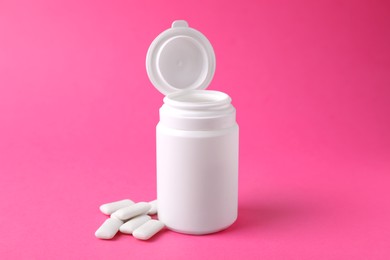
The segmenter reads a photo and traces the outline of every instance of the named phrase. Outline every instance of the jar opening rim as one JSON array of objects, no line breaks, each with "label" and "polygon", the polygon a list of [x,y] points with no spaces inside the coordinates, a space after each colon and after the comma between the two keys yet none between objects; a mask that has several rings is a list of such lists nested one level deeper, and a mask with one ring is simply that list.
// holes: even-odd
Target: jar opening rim
[{"label": "jar opening rim", "polygon": [[181,107],[186,106],[205,107],[213,106],[211,107],[228,104],[231,102],[231,98],[226,94],[222,92],[218,91],[210,90],[186,90],[184,91],[180,91],[173,93],[167,95],[164,99],[164,103],[175,106],[179,106]]}]

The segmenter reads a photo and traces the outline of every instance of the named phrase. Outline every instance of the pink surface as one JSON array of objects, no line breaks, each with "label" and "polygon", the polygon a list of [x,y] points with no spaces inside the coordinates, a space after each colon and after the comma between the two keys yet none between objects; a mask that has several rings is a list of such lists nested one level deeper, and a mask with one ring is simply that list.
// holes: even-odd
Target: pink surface
[{"label": "pink surface", "polygon": [[[139,257],[143,259],[378,259],[390,259],[390,90],[390,4],[385,1],[76,1],[18,1],[6,0],[0,2],[0,207],[0,259],[123,259]],[[188,236],[165,231],[148,242],[137,241],[130,236],[118,235],[112,242],[95,239],[94,232],[105,218],[97,209],[100,204],[128,197],[134,200],[151,200],[156,197],[155,170],[155,127],[163,96],[154,89],[147,78],[144,65],[147,48],[157,34],[169,27],[174,19],[184,19],[207,36],[214,46],[217,58],[217,72],[210,88],[223,91],[232,96],[241,129],[239,220],[228,230],[209,236]]]}]

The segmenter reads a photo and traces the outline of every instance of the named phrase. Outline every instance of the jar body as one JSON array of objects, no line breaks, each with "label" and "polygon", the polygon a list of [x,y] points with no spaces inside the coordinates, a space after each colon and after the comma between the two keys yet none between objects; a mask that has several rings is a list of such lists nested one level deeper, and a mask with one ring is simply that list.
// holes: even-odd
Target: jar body
[{"label": "jar body", "polygon": [[[217,104],[218,98],[215,100],[199,101],[199,99],[184,100],[185,103],[195,103],[189,108],[177,107],[173,109],[166,102],[160,110],[160,121],[156,128],[157,154],[157,183],[158,217],[169,229],[182,233],[193,234],[204,234],[216,232],[224,229],[233,224],[237,217],[238,199],[238,148],[239,130],[235,118],[235,111],[230,103],[230,99],[222,106],[212,106],[213,102]],[[202,90],[203,95],[207,96],[211,91]],[[202,104],[200,110],[197,104]]]}]

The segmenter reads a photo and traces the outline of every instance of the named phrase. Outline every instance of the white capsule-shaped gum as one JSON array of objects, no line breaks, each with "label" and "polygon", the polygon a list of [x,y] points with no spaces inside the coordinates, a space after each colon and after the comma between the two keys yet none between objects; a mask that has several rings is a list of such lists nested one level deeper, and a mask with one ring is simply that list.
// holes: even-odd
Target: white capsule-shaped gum
[{"label": "white capsule-shaped gum", "polygon": [[141,215],[131,219],[122,225],[120,227],[120,232],[127,234],[132,234],[134,230],[145,223],[151,219],[151,217],[147,215]]},{"label": "white capsule-shaped gum", "polygon": [[126,222],[124,221],[123,221],[116,216],[115,213],[115,212],[111,214],[110,217],[110,218],[114,218],[119,220],[123,222]]},{"label": "white capsule-shaped gum", "polygon": [[147,214],[152,215],[158,214],[157,213],[157,200],[152,200],[154,201],[150,201],[149,204],[151,205],[151,209],[149,210]]},{"label": "white capsule-shaped gum", "polygon": [[100,210],[103,214],[110,215],[116,211],[120,209],[134,204],[135,203],[131,200],[129,199],[126,199],[122,200],[109,203],[104,204],[100,206]]},{"label": "white capsule-shaped gum", "polygon": [[123,223],[124,222],[120,220],[115,218],[107,218],[103,223],[96,231],[95,234],[96,237],[102,239],[109,239],[113,238],[118,231],[120,227]]},{"label": "white capsule-shaped gum", "polygon": [[113,217],[117,218],[121,220],[125,221],[131,218],[135,217],[139,215],[145,214],[150,210],[151,206],[149,203],[145,202],[140,202],[124,208],[122,208],[113,213]]},{"label": "white capsule-shaped gum", "polygon": [[132,235],[136,238],[142,240],[147,240],[149,239],[157,233],[164,228],[165,225],[160,221],[159,220],[151,219],[133,231]]}]

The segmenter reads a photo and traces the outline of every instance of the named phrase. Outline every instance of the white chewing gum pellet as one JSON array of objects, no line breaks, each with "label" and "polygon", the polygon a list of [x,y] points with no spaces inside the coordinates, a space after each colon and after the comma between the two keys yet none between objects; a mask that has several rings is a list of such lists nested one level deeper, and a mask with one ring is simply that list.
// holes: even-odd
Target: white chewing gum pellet
[{"label": "white chewing gum pellet", "polygon": [[109,218],[105,220],[105,221],[99,228],[95,233],[95,236],[101,239],[109,239],[113,238],[118,231],[120,227],[123,223],[124,222],[120,220],[115,218]]},{"label": "white chewing gum pellet", "polygon": [[120,219],[114,214],[115,212],[111,214],[110,217],[110,218],[114,218],[119,220],[123,222],[126,222],[124,221],[123,221]]},{"label": "white chewing gum pellet", "polygon": [[120,219],[124,221],[139,215],[145,214],[150,210],[151,206],[149,203],[145,202],[140,202],[124,208],[122,208],[113,213],[113,216]]},{"label": "white chewing gum pellet", "polygon": [[160,221],[158,220],[153,219],[148,221],[147,222],[139,227],[135,230],[132,233],[135,238],[142,240],[147,240],[157,233],[162,229],[163,229],[165,225]]},{"label": "white chewing gum pellet", "polygon": [[128,199],[124,199],[124,200],[117,201],[109,203],[104,204],[100,206],[100,210],[103,214],[110,215],[119,209],[129,206],[134,204],[134,202]]},{"label": "white chewing gum pellet", "polygon": [[151,209],[149,210],[147,214],[151,215],[155,215],[157,212],[157,200],[152,200],[154,201],[150,201],[149,204],[151,205]]},{"label": "white chewing gum pellet", "polygon": [[132,234],[134,230],[145,223],[151,219],[151,217],[147,215],[141,215],[131,219],[122,225],[120,227],[120,232],[127,234]]}]

